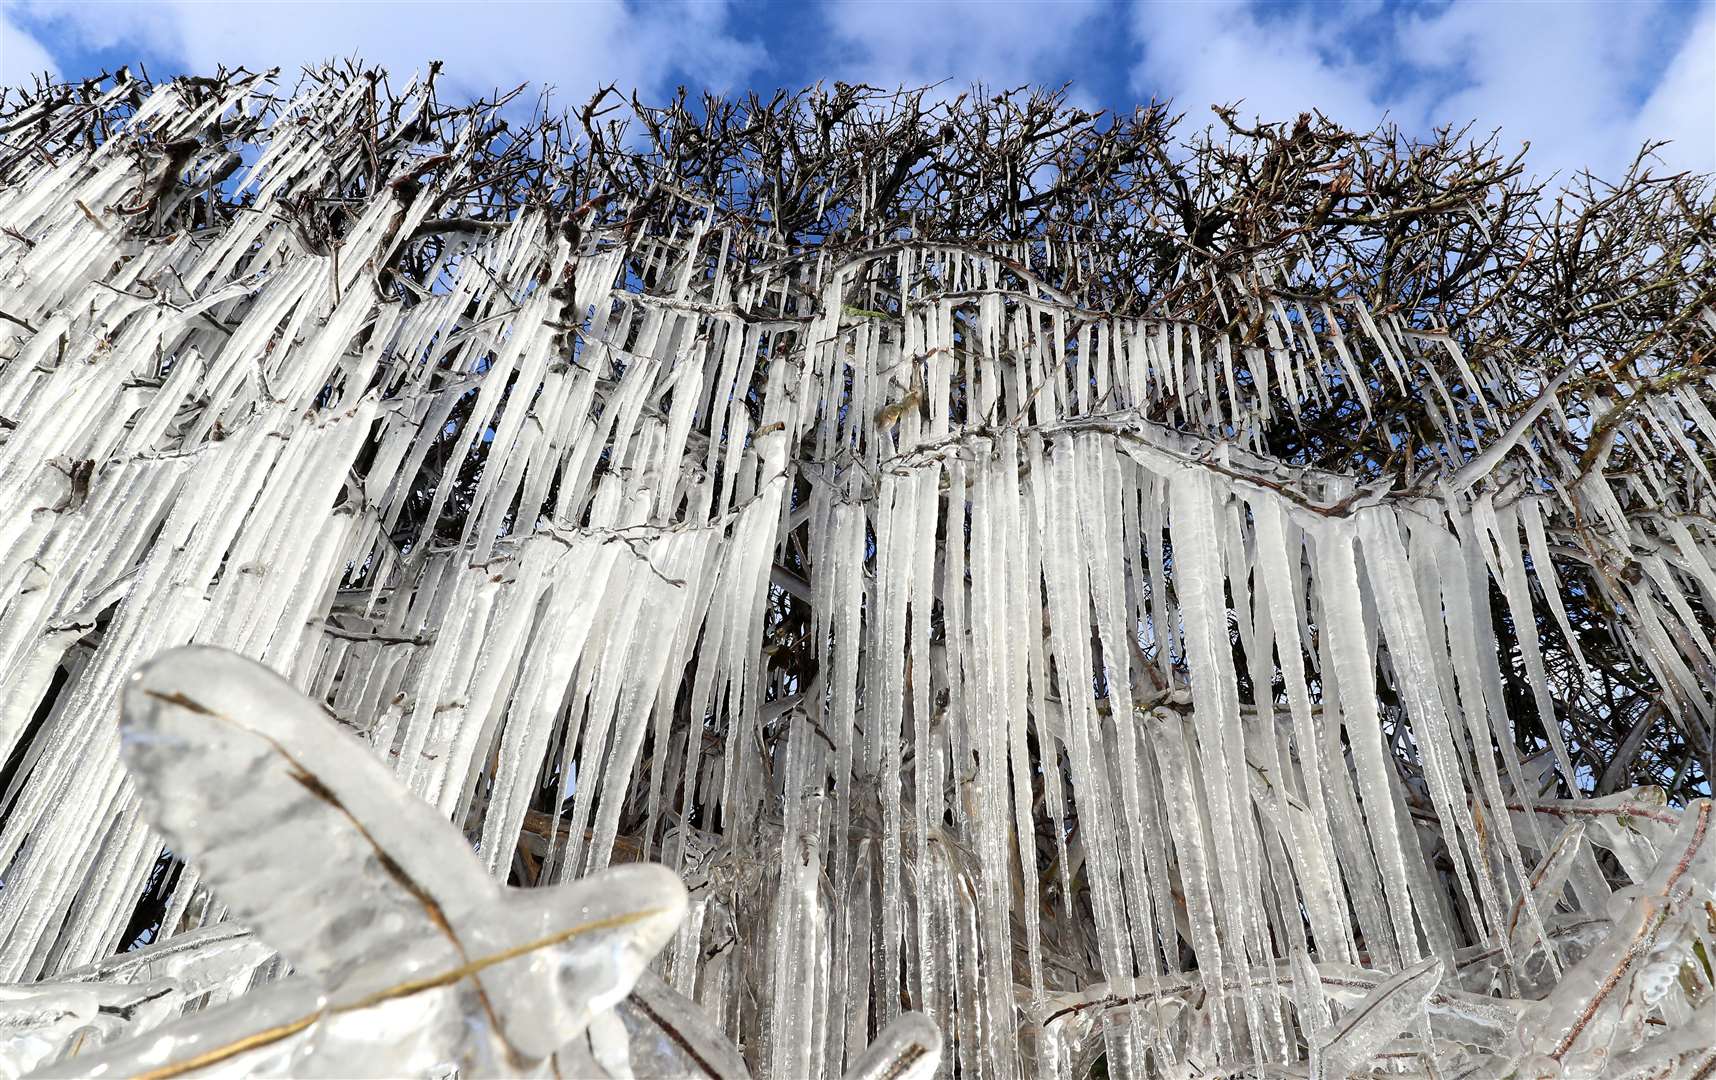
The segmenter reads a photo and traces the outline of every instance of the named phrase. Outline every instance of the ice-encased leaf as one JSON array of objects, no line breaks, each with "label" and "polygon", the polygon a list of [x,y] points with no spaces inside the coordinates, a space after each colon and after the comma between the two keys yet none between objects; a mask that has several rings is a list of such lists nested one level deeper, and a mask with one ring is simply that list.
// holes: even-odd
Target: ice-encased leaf
[{"label": "ice-encased leaf", "polygon": [[0,1057],[0,1076],[8,1065],[25,1071],[73,1052],[87,1054],[108,1043],[144,1033],[178,1016],[185,1004],[199,998],[217,1000],[243,991],[258,967],[274,953],[242,925],[226,924],[191,931],[61,975],[56,981],[0,987],[4,1010],[0,1029],[8,1049]]},{"label": "ice-encased leaf", "polygon": [[1716,836],[1710,799],[1689,806],[1646,880],[1617,893],[1611,905],[1614,929],[1532,1009],[1528,1022],[1520,1032],[1522,1042],[1540,1057],[1577,1069],[1596,1070],[1616,1051],[1633,1049],[1627,1042],[1643,1040],[1636,1030],[1631,1040],[1623,1029],[1641,1022],[1632,993],[1636,979],[1653,980],[1663,969],[1649,970],[1665,955],[1671,972],[1684,962],[1702,965],[1692,944],[1701,935],[1708,942],[1708,913],[1716,898]]},{"label": "ice-encased leaf", "polygon": [[[628,865],[560,886],[527,891],[499,887],[487,878],[462,838],[284,680],[252,661],[206,647],[167,651],[139,672],[125,700],[125,761],[173,844],[285,958],[306,957],[293,978],[165,1028],[61,1063],[71,1074],[98,1075],[223,1065],[252,1074],[381,1075],[427,1068],[441,1060],[492,1073],[530,1072],[625,995],[684,916],[685,892],[677,877],[660,866]],[[297,857],[267,860],[273,874],[255,874],[260,844]]]},{"label": "ice-encased leaf", "polygon": [[245,977],[275,953],[247,927],[234,922],[198,928],[128,951],[81,968],[68,971],[58,977],[65,981],[143,985],[170,979],[191,994],[204,992],[236,978]]},{"label": "ice-encased leaf", "polygon": [[[1575,820],[1568,825],[1556,839],[1526,884],[1541,911],[1552,911],[1580,852],[1586,829],[1584,821]],[[1527,952],[1538,937],[1536,931],[1525,918],[1526,899],[1523,893],[1511,913],[1508,928],[1515,952]]]},{"label": "ice-encased leaf", "polygon": [[907,1012],[900,1015],[879,1033],[876,1038],[844,1072],[844,1080],[925,1080],[936,1073],[941,1057],[941,1034],[935,1023],[922,1013]]},{"label": "ice-encased leaf", "polygon": [[71,1040],[95,1020],[101,999],[96,988],[48,984],[32,986],[0,986],[0,1077],[12,1080],[63,1054]]},{"label": "ice-encased leaf", "polygon": [[647,970],[639,978],[628,995],[614,1008],[632,1038],[630,1056],[634,1071],[645,1078],[683,1076],[713,1080],[748,1080],[749,1075],[739,1050],[711,1021],[707,1013]]},{"label": "ice-encased leaf", "polygon": [[387,768],[289,683],[252,661],[218,648],[189,647],[167,652],[140,668],[126,691],[121,729],[123,757],[152,823],[236,915],[304,973],[335,976],[389,942],[445,941],[451,954],[464,952],[454,919],[492,899],[493,886],[457,829],[400,786]]},{"label": "ice-encased leaf", "polygon": [[1421,1016],[1425,1002],[1441,982],[1443,967],[1441,959],[1431,957],[1404,969],[1380,985],[1332,1026],[1319,1050],[1321,1077],[1327,1080],[1343,1080],[1359,1068],[1382,1046],[1408,1028]]}]

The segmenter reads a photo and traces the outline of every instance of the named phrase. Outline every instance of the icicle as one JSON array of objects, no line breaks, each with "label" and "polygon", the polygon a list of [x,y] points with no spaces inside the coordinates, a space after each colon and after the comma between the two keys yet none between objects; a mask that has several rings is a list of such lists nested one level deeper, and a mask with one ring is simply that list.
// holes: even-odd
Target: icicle
[{"label": "icicle", "polygon": [[1260,1002],[1251,990],[1250,961],[1261,955],[1261,948],[1252,944],[1257,932],[1250,924],[1261,910],[1261,868],[1249,799],[1244,737],[1240,721],[1232,654],[1228,643],[1220,539],[1211,482],[1203,471],[1185,470],[1170,481],[1176,583],[1186,630],[1186,657],[1192,673],[1193,705],[1200,720],[1198,739],[1210,825],[1226,899],[1220,911],[1224,937],[1239,972],[1251,1037],[1261,1038]]},{"label": "icicle", "polygon": [[[1318,537],[1318,581],[1325,604],[1323,627],[1330,644],[1334,669],[1323,673],[1339,682],[1343,724],[1351,742],[1359,790],[1382,878],[1383,892],[1395,936],[1388,951],[1409,961],[1419,956],[1404,855],[1399,844],[1396,801],[1387,779],[1392,768],[1385,757],[1374,680],[1374,659],[1366,648],[1351,525],[1332,522],[1324,525]],[[1389,943],[1371,942],[1373,953]]]},{"label": "icicle", "polygon": [[1292,718],[1309,822],[1302,827],[1296,814],[1291,820],[1295,840],[1294,855],[1301,865],[1300,883],[1319,953],[1329,959],[1350,962],[1353,956],[1351,934],[1340,903],[1338,867],[1330,840],[1331,831],[1322,825],[1332,819],[1325,803],[1325,782],[1319,736],[1313,724],[1300,637],[1299,542],[1288,543],[1283,512],[1272,499],[1258,499],[1250,504],[1257,529],[1257,548],[1263,574],[1272,584],[1267,588],[1268,610],[1273,623],[1272,631]]},{"label": "icicle", "polygon": [[[1549,686],[1540,648],[1535,617],[1528,594],[1515,514],[1511,506],[1498,514],[1489,498],[1483,497],[1474,505],[1474,515],[1496,543],[1502,570],[1500,582],[1520,645],[1520,650],[1533,691],[1539,716],[1565,783],[1571,791],[1578,791],[1577,776],[1561,734],[1561,729],[1549,692]],[[1534,798],[1537,792],[1524,793]]]}]

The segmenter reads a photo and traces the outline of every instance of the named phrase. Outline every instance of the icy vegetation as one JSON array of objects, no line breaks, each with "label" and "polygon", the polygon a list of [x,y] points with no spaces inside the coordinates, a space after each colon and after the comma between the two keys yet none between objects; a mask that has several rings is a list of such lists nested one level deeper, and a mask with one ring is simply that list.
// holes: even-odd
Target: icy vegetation
[{"label": "icy vegetation", "polygon": [[[1569,732],[1546,666],[1590,673],[1580,645],[1595,604],[1658,721],[1708,764],[1716,664],[1715,367],[1598,388],[1583,354],[1479,349],[1356,291],[1309,293],[1274,254],[1189,276],[1211,301],[1207,320],[1099,306],[1077,242],[855,228],[917,165],[851,156],[846,231],[806,245],[668,180],[633,186],[664,154],[590,156],[577,187],[504,139],[492,108],[444,109],[431,86],[328,71],[290,96],[249,75],[150,86],[126,76],[42,94],[0,127],[0,1075],[930,1077],[1679,1078],[1716,1070],[1716,838],[1709,801],[1646,786],[1592,793],[1605,764]],[[1308,462],[1279,435],[1333,400],[1399,456]],[[1708,292],[1674,333],[1716,334]]]}]

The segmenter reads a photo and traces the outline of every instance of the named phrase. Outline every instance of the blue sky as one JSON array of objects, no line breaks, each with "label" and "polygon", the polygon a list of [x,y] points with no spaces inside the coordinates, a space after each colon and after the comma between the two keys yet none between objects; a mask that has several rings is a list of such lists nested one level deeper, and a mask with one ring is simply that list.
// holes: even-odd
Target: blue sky
[{"label": "blue sky", "polygon": [[1244,99],[1243,114],[1285,120],[1312,106],[1351,126],[1367,126],[1386,114],[1410,132],[1474,120],[1512,146],[1529,139],[1535,171],[1618,173],[1646,137],[1676,140],[1661,155],[1667,168],[1716,171],[1716,0],[1594,0],[1578,3],[1454,0],[1416,5],[1376,0],[1274,3],[1071,0],[974,3],[969,0],[832,0],[817,4],[715,0],[449,3],[297,0],[0,0],[0,82],[13,83],[44,67],[71,78],[140,58],[154,75],[232,65],[294,67],[330,56],[357,54],[404,74],[440,58],[460,89],[479,91],[526,81],[557,86],[562,101],[582,100],[598,83],[616,82],[659,101],[680,83],[696,89],[764,90],[835,78],[887,86],[951,80],[955,87],[977,80],[995,86],[1072,81],[1079,103],[1113,108],[1170,96],[1198,125],[1207,122],[1209,104]]}]

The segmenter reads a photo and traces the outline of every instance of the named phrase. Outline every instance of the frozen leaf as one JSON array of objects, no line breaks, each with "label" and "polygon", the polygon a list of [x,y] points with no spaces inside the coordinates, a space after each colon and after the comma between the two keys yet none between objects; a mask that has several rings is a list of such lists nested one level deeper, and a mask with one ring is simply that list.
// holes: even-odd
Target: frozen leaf
[{"label": "frozen leaf", "polygon": [[1338,1020],[1319,1049],[1321,1076],[1330,1080],[1341,1080],[1362,1067],[1382,1046],[1405,1030],[1418,1025],[1425,1003],[1440,983],[1443,971],[1442,962],[1436,958],[1428,958],[1400,972],[1380,985],[1361,1002]]},{"label": "frozen leaf", "polygon": [[936,1073],[940,1063],[941,1034],[934,1023],[921,1013],[907,1012],[898,1017],[879,1033],[876,1038],[858,1057],[844,1073],[845,1080],[925,1080]]},{"label": "frozen leaf", "polygon": [[[250,1072],[314,1074],[420,1069],[445,1059],[472,1068],[510,1072],[535,1068],[627,992],[650,958],[669,940],[685,909],[683,885],[660,867],[628,866],[553,888],[526,892],[499,888],[487,879],[462,837],[287,683],[262,666],[220,650],[191,647],[167,652],[141,669],[127,692],[123,728],[126,763],[160,829],[247,923],[297,967],[295,977],[162,1031],[65,1062],[78,1073],[100,1075],[140,1068],[168,1071],[236,1059]],[[263,851],[295,853],[292,860],[264,858]]]}]

